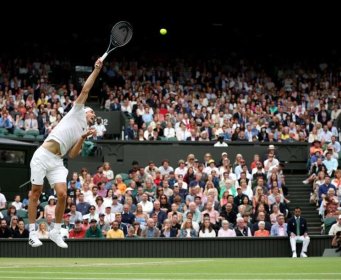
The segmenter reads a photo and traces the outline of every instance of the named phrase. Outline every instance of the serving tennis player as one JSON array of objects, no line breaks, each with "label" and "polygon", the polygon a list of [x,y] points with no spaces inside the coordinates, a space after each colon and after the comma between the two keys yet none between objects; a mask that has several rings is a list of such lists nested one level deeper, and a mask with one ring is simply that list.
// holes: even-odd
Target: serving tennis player
[{"label": "serving tennis player", "polygon": [[80,153],[83,144],[86,138],[94,133],[94,130],[90,128],[95,122],[96,115],[92,109],[84,106],[93,85],[102,68],[102,62],[99,58],[95,64],[95,68],[86,81],[80,94],[73,105],[72,109],[62,119],[57,126],[53,129],[44,142],[35,152],[30,163],[32,189],[29,196],[28,214],[29,222],[29,245],[33,247],[38,247],[43,244],[39,239],[35,227],[36,213],[38,204],[38,200],[42,192],[43,188],[44,177],[47,178],[51,186],[55,189],[57,196],[57,203],[55,211],[55,222],[54,227],[49,233],[49,238],[61,248],[67,248],[68,246],[64,241],[61,234],[61,225],[66,203],[67,191],[67,187],[66,182],[68,171],[64,166],[62,157],[68,154],[69,158],[74,158]]}]

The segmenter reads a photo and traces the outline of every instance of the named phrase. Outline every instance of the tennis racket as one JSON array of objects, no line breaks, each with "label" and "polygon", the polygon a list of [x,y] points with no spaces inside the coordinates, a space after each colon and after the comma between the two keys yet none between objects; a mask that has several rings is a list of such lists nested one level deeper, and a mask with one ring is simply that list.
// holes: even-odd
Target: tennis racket
[{"label": "tennis racket", "polygon": [[115,24],[111,30],[110,41],[109,45],[106,51],[102,56],[100,59],[102,63],[109,53],[118,47],[121,47],[125,45],[131,40],[133,33],[133,29],[130,23],[129,23],[125,21],[120,21]]}]

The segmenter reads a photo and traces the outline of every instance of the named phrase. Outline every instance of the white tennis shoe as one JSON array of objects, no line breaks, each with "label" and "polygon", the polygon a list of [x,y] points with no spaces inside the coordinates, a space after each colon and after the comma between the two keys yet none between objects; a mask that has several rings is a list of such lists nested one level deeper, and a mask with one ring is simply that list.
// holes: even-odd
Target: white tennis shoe
[{"label": "white tennis shoe", "polygon": [[62,237],[61,232],[54,229],[49,232],[49,239],[51,240],[59,246],[59,247],[64,248],[68,248],[68,246],[64,241]]},{"label": "white tennis shoe", "polygon": [[31,247],[38,247],[44,244],[39,240],[38,235],[36,231],[33,231],[29,233],[29,240],[28,242]]}]

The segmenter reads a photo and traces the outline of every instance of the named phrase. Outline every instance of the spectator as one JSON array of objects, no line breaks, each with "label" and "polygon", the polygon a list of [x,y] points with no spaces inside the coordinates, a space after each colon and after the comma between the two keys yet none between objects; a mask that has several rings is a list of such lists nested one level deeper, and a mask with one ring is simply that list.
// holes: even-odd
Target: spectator
[{"label": "spectator", "polygon": [[188,219],[187,219],[183,225],[180,231],[179,232],[179,237],[182,238],[193,238],[197,237],[197,233],[194,229],[192,224],[192,220]]},{"label": "spectator", "polygon": [[250,237],[252,236],[250,228],[246,225],[244,219],[242,217],[238,217],[240,218],[237,218],[237,224],[234,230],[235,230],[236,235],[237,237],[244,236]]},{"label": "spectator", "polygon": [[76,239],[83,239],[85,237],[86,231],[83,226],[81,222],[81,220],[77,220],[76,219],[74,228],[69,232],[69,238]]},{"label": "spectator", "polygon": [[13,206],[15,206],[16,210],[19,210],[23,208],[23,204],[22,204],[20,195],[15,195],[14,201],[12,203]]},{"label": "spectator", "polygon": [[50,238],[48,236],[48,228],[46,223],[45,222],[41,222],[38,227],[38,232],[37,230],[38,238],[41,239],[46,239]]},{"label": "spectator", "polygon": [[341,215],[339,215],[337,219],[336,223],[333,224],[330,229],[328,234],[331,236],[336,236],[337,232],[341,232]]},{"label": "spectator", "polygon": [[283,214],[281,214],[276,217],[277,223],[273,224],[271,228],[271,236],[288,236],[287,229],[287,223],[285,223],[285,218]]},{"label": "spectator", "polygon": [[97,224],[97,220],[95,219],[91,219],[90,222],[90,226],[88,230],[86,232],[85,237],[88,238],[103,238],[103,235],[101,229],[98,228]]},{"label": "spectator", "polygon": [[19,220],[21,221],[18,221],[18,226],[17,230],[13,233],[13,238],[28,238],[29,236],[29,232],[26,228],[25,230],[25,225],[23,220]]},{"label": "spectator", "polygon": [[12,234],[10,230],[7,225],[7,223],[5,219],[1,219],[0,224],[0,238],[11,238],[12,236]]},{"label": "spectator", "polygon": [[258,221],[258,230],[255,231],[254,236],[257,237],[266,237],[270,236],[270,232],[269,231],[265,229],[265,223],[264,221],[260,221],[259,223]]},{"label": "spectator", "polygon": [[233,230],[229,228],[229,222],[226,220],[222,220],[221,225],[222,223],[222,227],[219,229],[218,233],[218,237],[234,237],[236,236],[236,232]]},{"label": "spectator", "polygon": [[5,110],[0,117],[0,128],[6,128],[9,133],[13,133],[14,129],[14,123],[12,118]]},{"label": "spectator", "polygon": [[122,230],[119,227],[119,223],[117,221],[113,221],[112,223],[112,227],[107,233],[106,238],[109,239],[124,238],[124,234]]},{"label": "spectator", "polygon": [[39,134],[38,125],[38,123],[34,115],[34,113],[30,113],[28,118],[25,121],[25,131],[36,131],[38,135]]},{"label": "spectator", "polygon": [[203,221],[203,222],[199,231],[199,237],[216,237],[216,233],[213,228],[209,218],[205,218]]},{"label": "spectator", "polygon": [[95,140],[103,140],[104,138],[105,132],[107,131],[104,124],[103,125],[103,121],[101,117],[97,117],[96,122],[93,127],[94,127],[96,131],[94,135],[91,137]]},{"label": "spectator", "polygon": [[55,217],[56,200],[57,199],[53,196],[49,196],[48,200],[48,204],[45,206],[44,211],[44,218],[46,219],[48,215],[52,215],[51,216],[53,220]]},{"label": "spectator", "polygon": [[111,230],[110,229],[110,224],[106,223],[104,219],[105,215],[104,213],[100,213],[99,216],[99,221],[97,222],[97,226],[101,231],[103,236],[106,237],[107,231]]}]

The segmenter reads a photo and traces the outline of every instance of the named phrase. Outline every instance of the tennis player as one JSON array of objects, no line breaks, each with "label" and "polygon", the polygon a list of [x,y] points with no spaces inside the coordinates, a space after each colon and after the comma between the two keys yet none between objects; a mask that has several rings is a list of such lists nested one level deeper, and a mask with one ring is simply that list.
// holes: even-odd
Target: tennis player
[{"label": "tennis player", "polygon": [[57,203],[55,211],[55,222],[54,227],[49,233],[49,238],[61,248],[67,248],[68,246],[64,241],[61,234],[61,225],[66,203],[67,191],[66,181],[68,170],[64,167],[62,157],[67,154],[71,158],[75,158],[81,151],[84,140],[95,132],[94,129],[89,128],[95,123],[95,112],[90,107],[83,107],[86,101],[89,93],[102,67],[102,62],[98,59],[95,64],[95,68],[86,81],[81,92],[70,111],[51,132],[45,141],[35,152],[30,163],[32,189],[29,196],[28,214],[29,220],[29,244],[33,247],[38,247],[43,244],[38,238],[35,228],[36,213],[38,204],[38,200],[42,192],[45,175],[51,186],[55,189],[57,196]]}]

